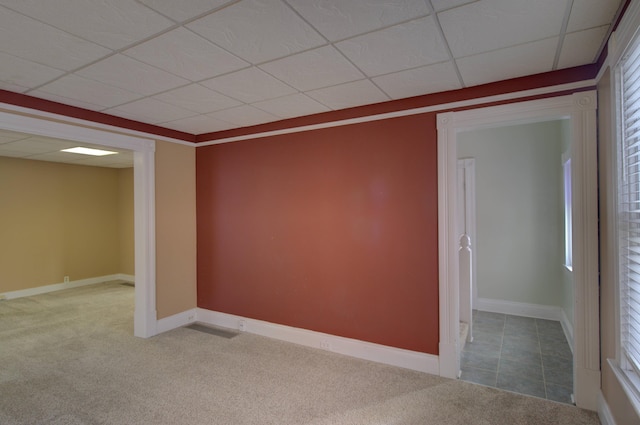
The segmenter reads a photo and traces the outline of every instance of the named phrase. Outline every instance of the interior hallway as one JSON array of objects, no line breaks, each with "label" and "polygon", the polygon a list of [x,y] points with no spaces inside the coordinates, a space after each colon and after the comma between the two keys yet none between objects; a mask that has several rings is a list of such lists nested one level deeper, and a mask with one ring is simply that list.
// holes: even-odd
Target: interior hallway
[{"label": "interior hallway", "polygon": [[573,391],[572,353],[561,326],[561,322],[473,310],[473,342],[464,344],[461,359],[461,379],[467,381],[565,403],[572,404],[571,395]]}]

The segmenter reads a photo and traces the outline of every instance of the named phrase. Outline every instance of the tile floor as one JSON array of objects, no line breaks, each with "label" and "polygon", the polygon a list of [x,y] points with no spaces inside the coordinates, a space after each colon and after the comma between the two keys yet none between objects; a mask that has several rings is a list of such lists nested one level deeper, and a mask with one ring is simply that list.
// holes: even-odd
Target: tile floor
[{"label": "tile floor", "polygon": [[461,379],[467,381],[552,400],[572,404],[571,397],[573,390],[572,354],[561,326],[560,322],[487,312],[474,311],[473,330],[473,342],[465,344],[461,358]]}]

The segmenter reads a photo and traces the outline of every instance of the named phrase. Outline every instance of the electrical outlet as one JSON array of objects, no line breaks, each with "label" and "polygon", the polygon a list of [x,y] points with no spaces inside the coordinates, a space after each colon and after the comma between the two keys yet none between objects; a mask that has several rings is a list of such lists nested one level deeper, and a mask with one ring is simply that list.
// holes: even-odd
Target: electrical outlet
[{"label": "electrical outlet", "polygon": [[239,320],[238,325],[238,329],[243,332],[246,331],[246,321],[244,320]]},{"label": "electrical outlet", "polygon": [[69,283],[69,276],[64,276],[64,283]]},{"label": "electrical outlet", "polygon": [[331,349],[331,345],[329,341],[324,340],[320,342],[320,348],[326,350],[330,351]]}]

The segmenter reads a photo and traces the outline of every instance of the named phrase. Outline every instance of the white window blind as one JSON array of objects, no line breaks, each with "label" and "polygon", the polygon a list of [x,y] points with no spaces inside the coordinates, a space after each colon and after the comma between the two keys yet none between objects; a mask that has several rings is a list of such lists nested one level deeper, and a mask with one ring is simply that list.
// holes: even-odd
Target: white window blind
[{"label": "white window blind", "polygon": [[620,260],[619,273],[621,296],[621,344],[628,368],[640,373],[640,49],[635,42],[632,49],[622,60],[620,70],[621,94],[619,101],[620,118],[618,204],[619,256]]}]

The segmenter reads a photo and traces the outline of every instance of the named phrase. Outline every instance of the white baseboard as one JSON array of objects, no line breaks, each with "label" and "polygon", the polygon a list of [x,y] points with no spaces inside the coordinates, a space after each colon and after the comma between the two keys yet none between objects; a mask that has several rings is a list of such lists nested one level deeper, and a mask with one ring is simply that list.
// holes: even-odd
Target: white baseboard
[{"label": "white baseboard", "polygon": [[558,321],[560,322],[572,352],[573,352],[573,326],[562,308],[555,306],[550,306],[491,299],[482,298],[478,298],[476,308],[476,310],[521,316]]},{"label": "white baseboard", "polygon": [[37,295],[51,292],[79,287],[116,280],[128,280],[132,281],[134,280],[133,276],[122,274],[112,274],[114,275],[109,275],[90,278],[77,280],[63,283],[59,283],[21,290],[13,291],[0,294],[0,299],[13,299]]},{"label": "white baseboard", "polygon": [[161,333],[169,331],[195,322],[197,314],[197,309],[195,308],[161,319],[157,320],[157,324],[156,327],[157,333]]},{"label": "white baseboard", "polygon": [[562,309],[560,307],[516,302],[502,300],[498,300],[482,298],[478,298],[476,309],[482,311],[492,312],[543,319],[560,321]]},{"label": "white baseboard", "polygon": [[133,283],[134,281],[135,283],[135,277],[134,275],[124,274],[120,273],[115,275],[117,280],[122,280]]},{"label": "white baseboard", "polygon": [[616,425],[616,422],[604,397],[601,390],[598,395],[598,407],[597,411],[600,421],[602,425]]},{"label": "white baseboard", "polygon": [[233,315],[204,309],[197,308],[196,320],[200,322],[250,333],[314,348],[318,348],[349,356],[437,375],[439,374],[439,356],[412,351],[313,331]]}]

